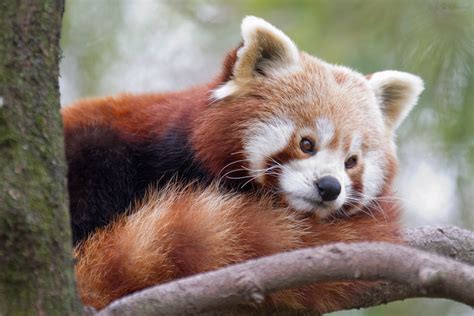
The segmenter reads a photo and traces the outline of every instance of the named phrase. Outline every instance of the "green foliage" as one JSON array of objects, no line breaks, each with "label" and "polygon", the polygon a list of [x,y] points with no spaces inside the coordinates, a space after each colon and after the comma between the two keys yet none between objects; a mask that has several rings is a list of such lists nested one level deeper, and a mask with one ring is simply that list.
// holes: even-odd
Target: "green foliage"
[{"label": "green foliage", "polygon": [[[70,47],[67,43],[74,42],[75,44],[74,51],[66,51],[67,54],[73,54],[81,68],[82,75],[77,77],[75,83],[79,89],[94,95],[99,93],[96,80],[101,77],[106,68],[112,64],[116,59],[117,43],[112,35],[118,29],[122,22],[120,12],[121,12],[123,3],[115,0],[108,0],[102,1],[99,7],[94,0],[82,0],[80,1],[66,1],[66,13],[63,18],[61,40],[61,45],[64,49]],[[81,14],[85,9],[89,9],[88,14]],[[74,15],[75,19],[70,18]]]}]

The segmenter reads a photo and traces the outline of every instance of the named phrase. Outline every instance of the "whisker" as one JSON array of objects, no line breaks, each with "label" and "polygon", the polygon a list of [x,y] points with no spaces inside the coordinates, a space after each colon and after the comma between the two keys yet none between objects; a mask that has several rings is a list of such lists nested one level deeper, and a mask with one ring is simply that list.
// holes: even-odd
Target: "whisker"
[{"label": "whisker", "polygon": [[266,171],[260,174],[258,174],[247,181],[240,187],[243,188],[248,184],[254,180],[261,176],[268,175],[279,175],[279,173],[271,172],[267,172],[270,171],[271,171],[269,167]]},{"label": "whisker", "polygon": [[385,212],[385,211],[381,205],[379,203],[376,198],[368,196],[360,192],[358,192],[359,195],[367,200],[365,204],[367,210],[371,212],[372,209],[379,212],[383,215],[385,220],[388,220],[387,215]]},{"label": "whisker", "polygon": [[[229,174],[240,171],[244,171],[246,170],[240,168],[238,169],[234,169],[229,171],[223,175],[219,178],[221,180],[225,178],[231,178],[227,176],[229,175]],[[245,177],[250,177],[250,175],[248,176],[242,176]]]},{"label": "whisker", "polygon": [[240,159],[242,160],[237,160],[229,163],[226,165],[219,171],[218,176],[220,176],[223,171],[228,167],[232,165],[237,163],[246,161],[246,159]]}]

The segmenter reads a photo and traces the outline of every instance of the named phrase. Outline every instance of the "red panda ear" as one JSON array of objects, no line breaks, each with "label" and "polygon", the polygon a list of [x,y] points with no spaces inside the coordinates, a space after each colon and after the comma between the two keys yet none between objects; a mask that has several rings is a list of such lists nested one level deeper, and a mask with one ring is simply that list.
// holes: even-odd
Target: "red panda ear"
[{"label": "red panda ear", "polygon": [[224,67],[228,67],[231,57],[235,58],[232,67],[231,75],[228,81],[214,91],[213,95],[215,99],[222,99],[231,96],[239,95],[245,93],[245,87],[257,76],[269,76],[283,69],[298,65],[299,61],[299,52],[295,44],[281,31],[262,19],[252,16],[248,16],[242,20],[241,28],[243,40],[243,45],[236,52],[236,56],[230,53]]},{"label": "red panda ear", "polygon": [[394,130],[401,124],[411,110],[416,104],[419,96],[424,89],[424,85],[421,78],[412,74],[398,71],[382,71],[366,76],[369,81],[371,87],[374,92],[378,103],[382,111],[386,125],[389,129]]}]

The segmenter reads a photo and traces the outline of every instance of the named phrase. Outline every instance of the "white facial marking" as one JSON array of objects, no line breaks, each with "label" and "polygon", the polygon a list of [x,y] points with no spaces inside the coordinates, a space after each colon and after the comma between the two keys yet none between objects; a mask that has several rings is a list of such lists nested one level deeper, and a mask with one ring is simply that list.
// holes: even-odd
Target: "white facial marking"
[{"label": "white facial marking", "polygon": [[365,196],[363,202],[364,204],[370,201],[370,199],[376,197],[381,191],[384,180],[384,174],[383,170],[385,167],[385,162],[383,152],[379,151],[370,151],[365,154],[364,160],[363,185],[363,191]]},{"label": "white facial marking", "polygon": [[[344,159],[342,152],[326,149],[320,151],[314,156],[310,158],[291,161],[284,166],[280,178],[280,187],[287,198],[289,205],[295,209],[303,212],[316,211],[319,216],[323,218],[329,215],[344,204],[346,197],[346,193],[345,186],[349,184],[350,180],[345,172],[343,163]],[[322,200],[318,193],[316,186],[316,181],[325,176],[332,176],[339,180],[341,187],[341,192],[336,200],[322,204]]]},{"label": "white facial marking", "polygon": [[355,154],[360,151],[362,144],[362,138],[359,134],[355,133],[352,138],[350,147],[349,151],[349,155]]},{"label": "white facial marking", "polygon": [[328,145],[332,140],[334,136],[335,131],[334,127],[332,123],[329,119],[323,118],[318,118],[316,121],[317,132],[319,139],[318,138],[318,143],[319,147],[324,147]]},{"label": "white facial marking", "polygon": [[244,149],[246,157],[249,161],[250,172],[252,176],[258,176],[256,180],[261,180],[261,176],[265,167],[265,160],[286,148],[291,138],[294,131],[294,125],[292,121],[284,119],[275,118],[264,122],[260,121],[251,125],[252,127],[248,132],[244,145]]}]

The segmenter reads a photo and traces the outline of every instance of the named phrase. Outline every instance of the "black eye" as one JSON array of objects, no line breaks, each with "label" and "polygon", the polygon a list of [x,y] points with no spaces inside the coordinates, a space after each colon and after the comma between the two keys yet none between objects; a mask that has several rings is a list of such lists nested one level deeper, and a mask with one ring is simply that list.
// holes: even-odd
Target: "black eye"
[{"label": "black eye", "polygon": [[305,153],[311,154],[315,154],[315,147],[314,142],[307,138],[302,138],[302,139],[300,142],[300,146],[301,150]]},{"label": "black eye", "polygon": [[355,155],[354,155],[350,157],[345,161],[345,168],[348,169],[354,168],[357,165],[358,161],[358,157]]}]

